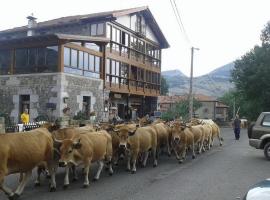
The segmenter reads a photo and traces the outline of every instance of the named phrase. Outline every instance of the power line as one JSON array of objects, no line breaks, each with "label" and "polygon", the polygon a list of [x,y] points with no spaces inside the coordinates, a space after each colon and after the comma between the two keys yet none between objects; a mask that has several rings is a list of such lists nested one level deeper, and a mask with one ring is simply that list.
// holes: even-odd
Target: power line
[{"label": "power line", "polygon": [[182,27],[183,32],[188,42],[191,43],[186,31],[183,24],[180,13],[176,4],[175,0],[173,0],[174,6],[176,10],[176,12],[178,16],[180,23]]},{"label": "power line", "polygon": [[175,0],[170,0],[171,5],[175,16],[177,22],[181,32],[182,32],[185,38],[185,39],[190,46],[191,43],[186,32],[183,24],[181,18],[179,11],[175,2]]}]

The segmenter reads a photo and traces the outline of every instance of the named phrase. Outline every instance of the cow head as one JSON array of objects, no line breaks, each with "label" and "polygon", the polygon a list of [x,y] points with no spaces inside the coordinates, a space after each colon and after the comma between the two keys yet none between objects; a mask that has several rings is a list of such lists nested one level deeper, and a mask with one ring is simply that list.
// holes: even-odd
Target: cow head
[{"label": "cow head", "polygon": [[180,144],[181,142],[181,135],[182,135],[185,128],[186,127],[181,124],[174,124],[172,128],[171,127],[172,138],[172,142],[175,144]]},{"label": "cow head", "polygon": [[119,148],[127,149],[129,145],[128,144],[128,139],[129,137],[134,135],[137,129],[137,126],[133,126],[125,125],[123,126],[118,129],[114,129],[114,132],[116,132],[119,138]]},{"label": "cow head", "polygon": [[81,148],[82,144],[81,143],[80,138],[78,139],[66,139],[62,141],[61,140],[60,152],[60,156],[59,165],[60,167],[64,167],[69,163],[73,163],[71,164],[77,165],[75,157],[75,151]]}]

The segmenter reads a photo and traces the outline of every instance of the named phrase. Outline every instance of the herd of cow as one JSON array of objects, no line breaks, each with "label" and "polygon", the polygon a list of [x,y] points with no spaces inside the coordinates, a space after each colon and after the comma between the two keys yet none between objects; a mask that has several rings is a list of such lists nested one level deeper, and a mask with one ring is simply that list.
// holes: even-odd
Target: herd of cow
[{"label": "herd of cow", "polygon": [[[55,174],[58,167],[65,167],[64,187],[68,187],[69,183],[69,170],[73,175],[73,179],[78,179],[75,166],[82,165],[84,174],[84,187],[89,186],[89,173],[90,167],[93,162],[97,162],[99,168],[93,180],[98,180],[101,172],[104,166],[108,169],[109,174],[113,175],[113,165],[117,165],[119,158],[126,158],[127,162],[127,169],[132,173],[136,173],[136,167],[139,163],[145,168],[149,154],[153,159],[153,166],[157,167],[160,153],[166,151],[170,157],[172,150],[179,164],[185,160],[187,151],[191,151],[193,160],[197,154],[210,149],[213,145],[214,139],[218,138],[221,146],[222,144],[222,139],[218,125],[211,120],[202,120],[194,119],[187,123],[180,121],[165,122],[157,121],[149,124],[145,118],[141,118],[138,123],[120,124],[116,125],[108,124],[104,124],[97,126],[88,126],[73,128],[65,128],[59,129],[55,126],[50,124],[45,124],[43,128],[38,128],[27,132],[19,133],[0,134],[0,189],[12,200],[17,199],[22,193],[27,182],[31,175],[33,169],[37,167],[37,178],[35,184],[39,186],[41,172],[47,169],[50,176],[50,191],[55,191],[56,187]],[[4,184],[5,176],[16,173],[20,173],[19,185],[14,192]]]}]

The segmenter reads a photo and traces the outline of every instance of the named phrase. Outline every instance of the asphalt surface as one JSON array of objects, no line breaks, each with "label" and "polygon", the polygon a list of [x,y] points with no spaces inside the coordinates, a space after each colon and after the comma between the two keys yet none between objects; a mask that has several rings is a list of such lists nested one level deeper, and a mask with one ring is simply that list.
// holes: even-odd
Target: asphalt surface
[{"label": "asphalt surface", "polygon": [[[257,150],[249,146],[246,130],[241,130],[241,136],[240,141],[235,141],[231,128],[222,128],[222,135],[224,139],[224,144],[221,148],[216,140],[214,146],[210,151],[197,156],[194,161],[190,157],[182,164],[178,164],[174,156],[170,157],[163,155],[160,158],[158,167],[152,168],[152,159],[148,160],[147,168],[142,168],[138,167],[136,175],[125,171],[125,164],[123,163],[115,169],[115,173],[111,178],[106,171],[103,171],[98,182],[91,182],[88,188],[82,188],[83,182],[83,177],[76,182],[71,182],[70,187],[64,191],[63,186],[64,171],[60,170],[57,174],[57,191],[53,193],[48,193],[48,185],[49,181],[43,178],[41,187],[34,187],[35,170],[33,173],[32,178],[27,185],[23,194],[20,198],[22,200],[63,200],[86,200],[90,199],[107,200],[187,200],[225,200],[242,199],[248,188],[257,182],[270,177],[270,162],[265,159],[261,150]],[[18,179],[18,175],[11,175],[6,178],[6,181],[10,187],[15,188]],[[0,192],[0,200],[7,199],[3,192]],[[92,167],[91,179],[95,171],[95,167]]]}]

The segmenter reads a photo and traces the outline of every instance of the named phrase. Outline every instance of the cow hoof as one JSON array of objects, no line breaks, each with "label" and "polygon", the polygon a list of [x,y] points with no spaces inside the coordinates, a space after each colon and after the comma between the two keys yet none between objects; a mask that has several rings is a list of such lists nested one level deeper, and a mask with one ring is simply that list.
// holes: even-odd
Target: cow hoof
[{"label": "cow hoof", "polygon": [[141,167],[143,168],[147,168],[145,167],[147,166],[142,164]]},{"label": "cow hoof", "polygon": [[132,174],[136,174],[136,171],[132,170],[131,173]]},{"label": "cow hoof", "polygon": [[79,179],[74,177],[72,180],[72,182],[75,182]]},{"label": "cow hoof", "polygon": [[89,184],[85,184],[84,183],[83,188],[88,188],[89,186]]},{"label": "cow hoof", "polygon": [[195,159],[195,155],[192,155],[192,159]]},{"label": "cow hoof", "polygon": [[69,186],[69,184],[65,184],[64,186],[63,184],[63,189],[66,190]]},{"label": "cow hoof", "polygon": [[126,167],[126,171],[129,172],[131,170],[127,168]]},{"label": "cow hoof", "polygon": [[35,185],[35,187],[37,187],[41,186],[40,182],[36,182]]},{"label": "cow hoof", "polygon": [[46,179],[51,179],[51,176],[50,175],[46,175]]},{"label": "cow hoof", "polygon": [[95,182],[99,180],[97,178],[93,178],[92,181]]},{"label": "cow hoof", "polygon": [[222,144],[219,145],[222,146]]},{"label": "cow hoof", "polygon": [[109,176],[112,176],[113,174],[113,172],[109,172]]},{"label": "cow hoof", "polygon": [[168,153],[168,157],[171,157],[171,153]]},{"label": "cow hoof", "polygon": [[183,160],[179,160],[178,163],[181,164],[183,163]]},{"label": "cow hoof", "polygon": [[50,187],[50,191],[49,189],[50,192],[55,192],[56,190],[56,188],[54,187]]},{"label": "cow hoof", "polygon": [[154,164],[153,166],[154,168],[157,167],[157,164]]},{"label": "cow hoof", "polygon": [[118,163],[114,163],[114,166],[118,166]]},{"label": "cow hoof", "polygon": [[20,195],[19,195],[15,193],[16,194],[12,194],[14,195],[8,197],[9,200],[17,200],[18,199]]}]

